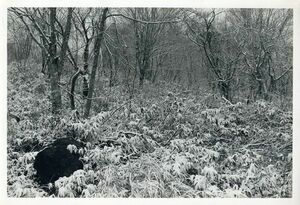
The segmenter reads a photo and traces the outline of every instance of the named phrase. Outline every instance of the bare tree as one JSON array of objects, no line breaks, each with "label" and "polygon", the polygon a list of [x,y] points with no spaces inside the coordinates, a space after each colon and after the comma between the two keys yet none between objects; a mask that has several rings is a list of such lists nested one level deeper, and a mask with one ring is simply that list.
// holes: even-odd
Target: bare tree
[{"label": "bare tree", "polygon": [[16,19],[14,14],[13,16],[10,12],[8,15],[8,21],[10,25],[8,28],[9,29],[8,44],[8,62],[15,61],[17,62],[18,69],[21,71],[21,69],[25,66],[28,59],[31,53],[32,49],[32,39],[25,27],[20,20]]},{"label": "bare tree", "polygon": [[84,116],[86,119],[89,115],[91,107],[93,94],[94,90],[95,81],[96,73],[98,65],[100,50],[101,44],[102,42],[105,29],[105,25],[107,17],[108,8],[104,8],[102,12],[102,14],[99,18],[98,22],[96,24],[96,32],[95,30],[96,38],[94,44],[94,57],[93,64],[90,77],[89,88],[87,100],[85,108]]},{"label": "bare tree", "polygon": [[216,18],[217,14],[221,14],[223,12],[216,13],[216,10],[206,11],[194,9],[189,9],[185,17],[186,29],[187,37],[196,45],[200,47],[202,52],[200,54],[205,56],[207,60],[207,67],[209,68],[208,72],[212,72],[213,76],[213,81],[212,85],[216,85],[221,95],[227,99],[227,100],[232,101],[232,84],[238,67],[238,63],[241,59],[241,52],[236,52],[237,48],[241,46],[238,42],[233,41],[231,37],[235,35],[234,30],[228,27],[225,22],[217,22]]},{"label": "bare tree", "polygon": [[[266,99],[270,97],[270,92],[273,92],[277,90],[276,84],[286,76],[292,70],[292,32],[291,28],[292,24],[292,11],[287,9],[230,9],[231,17],[231,21],[238,29],[238,33],[236,36],[236,40],[240,42],[244,42],[244,45],[240,48],[243,54],[244,64],[244,72],[247,72],[250,87],[248,96],[249,100],[255,101],[258,98],[262,98]],[[286,81],[282,84],[285,88]]]},{"label": "bare tree", "polygon": [[[58,33],[56,26],[56,24],[61,25],[57,18],[57,8],[49,8],[50,15],[49,16],[49,22],[45,22],[49,27],[50,35],[46,34],[44,29],[45,25],[41,26],[40,21],[37,20],[37,16],[41,16],[42,12],[37,8],[26,8],[22,9],[16,8],[10,8],[10,12],[11,11],[18,16],[23,23],[30,34],[35,43],[47,54],[48,58],[48,62],[47,64],[49,72],[51,92],[52,112],[56,114],[59,113],[62,106],[60,83],[60,79],[64,64],[68,47],[68,42],[70,34],[71,27],[71,23],[73,8],[68,8],[67,19],[65,27],[61,29],[62,37],[62,41],[63,42],[59,43],[57,37]],[[34,32],[36,32],[40,35],[41,39],[37,38]],[[61,48],[59,53],[57,50],[57,46],[59,44]],[[34,29],[33,31],[28,22],[32,23]]]},{"label": "bare tree", "polygon": [[[96,16],[97,15],[93,14],[93,8],[88,8],[86,9],[77,9],[75,13],[75,18],[73,19],[75,28],[79,33],[83,42],[83,48],[84,50],[82,56],[83,61],[83,65],[82,69],[78,66],[78,63],[76,63],[76,68],[75,73],[71,76],[70,81],[70,93],[69,93],[71,108],[73,111],[75,108],[75,88],[76,82],[80,74],[84,76],[82,93],[83,91],[83,97],[87,97],[88,89],[88,82],[86,77],[88,73],[89,62],[90,54],[90,46],[93,39],[95,30],[94,27],[94,21]],[[79,45],[78,38],[76,40],[76,45]],[[76,52],[78,56],[78,54],[79,48],[77,48]]]},{"label": "bare tree", "polygon": [[150,61],[155,51],[155,46],[163,30],[168,23],[175,23],[174,10],[170,9],[146,8],[131,8],[127,11],[131,17],[132,23],[134,29],[135,41],[135,49],[136,65],[139,70],[139,80],[140,86],[142,86],[147,73],[150,69],[151,65]]},{"label": "bare tree", "polygon": [[[50,84],[52,109],[53,113],[59,113],[62,107],[62,88],[69,94],[71,109],[75,110],[76,82],[83,77],[83,98],[86,102],[83,112],[85,118],[89,116],[93,100],[99,96],[94,97],[97,84],[102,82],[103,77],[109,77],[109,87],[113,86],[114,82],[123,83],[131,99],[138,88],[135,81],[138,81],[141,89],[146,79],[153,83],[162,80],[186,85],[190,89],[196,84],[205,84],[220,93],[223,98],[231,102],[240,94],[252,100],[260,98],[267,99],[274,94],[287,92],[287,84],[291,87],[292,65],[292,11],[287,9],[184,9],[150,8],[105,8],[101,9],[87,8],[9,8],[10,15],[16,15],[17,19],[11,18],[27,30],[23,38],[13,40],[19,42],[19,47],[24,47],[24,52],[18,52],[22,59],[32,49],[41,50],[42,73],[48,75]],[[66,77],[70,79],[67,89],[63,88],[63,81]],[[73,66],[71,72],[64,67]],[[36,47],[30,47],[31,43],[35,41]],[[96,78],[98,69],[98,74],[101,78]]]}]

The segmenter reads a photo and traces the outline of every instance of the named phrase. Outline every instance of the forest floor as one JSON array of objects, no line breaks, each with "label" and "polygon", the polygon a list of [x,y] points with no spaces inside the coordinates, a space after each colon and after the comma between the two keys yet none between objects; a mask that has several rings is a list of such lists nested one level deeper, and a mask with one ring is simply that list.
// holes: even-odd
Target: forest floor
[{"label": "forest floor", "polygon": [[[68,96],[64,96],[65,111],[58,123],[50,113],[51,106],[48,95],[48,86],[45,82],[44,77],[34,72],[19,74],[16,68],[10,66],[8,77],[8,110],[21,118],[20,123],[12,119],[8,120],[7,180],[8,196],[13,197],[292,197],[292,109],[275,102],[258,101],[250,104],[240,102],[230,104],[215,96],[203,91],[186,91],[178,86],[167,84],[156,86],[146,85],[129,102],[121,87],[115,86],[102,92],[106,102],[95,100],[91,119],[78,119],[74,111],[68,109]],[[80,152],[84,168],[75,172],[69,177],[63,177],[47,187],[40,187],[35,180],[35,172],[33,165],[35,157],[40,150],[55,139],[62,137],[70,130],[75,130],[77,140],[87,143],[85,149]],[[55,190],[51,195],[46,189]]]}]

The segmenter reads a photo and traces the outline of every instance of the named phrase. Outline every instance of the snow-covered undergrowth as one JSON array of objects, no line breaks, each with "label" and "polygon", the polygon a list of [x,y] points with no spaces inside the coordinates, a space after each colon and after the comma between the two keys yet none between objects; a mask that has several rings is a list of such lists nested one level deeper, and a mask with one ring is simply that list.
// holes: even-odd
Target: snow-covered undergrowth
[{"label": "snow-covered undergrowth", "polygon": [[[23,117],[19,124],[12,119],[8,120],[8,150],[7,163],[8,177],[7,181],[8,191],[8,196],[13,197],[198,197],[291,197],[292,191],[292,112],[284,111],[274,103],[259,101],[248,105],[240,102],[230,105],[215,97],[214,107],[208,99],[212,96],[205,93],[199,94],[183,91],[171,85],[157,86],[146,86],[131,101],[127,101],[118,87],[112,88],[107,111],[93,114],[88,120],[74,118],[75,112],[65,111],[58,124],[49,111],[50,105],[47,96],[47,85],[41,84],[42,79],[36,78],[32,81],[25,81],[16,76],[10,76],[8,94],[8,108],[16,114]],[[76,171],[71,176],[58,179],[55,183],[42,187],[35,182],[33,165],[34,159],[38,151],[58,137],[63,137],[69,130],[75,130],[77,139],[86,143],[86,148],[81,153],[81,159],[84,164],[84,169]]]}]

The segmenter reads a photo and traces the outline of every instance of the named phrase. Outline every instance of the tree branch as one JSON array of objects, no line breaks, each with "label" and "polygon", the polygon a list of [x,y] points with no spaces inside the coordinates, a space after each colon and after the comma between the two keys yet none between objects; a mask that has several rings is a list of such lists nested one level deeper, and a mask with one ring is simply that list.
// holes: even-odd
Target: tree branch
[{"label": "tree branch", "polygon": [[288,72],[294,67],[292,66],[291,66],[283,72],[280,76],[275,79],[275,81],[276,81],[280,79],[286,74],[288,73],[286,72]]},{"label": "tree branch", "polygon": [[148,24],[156,24],[171,23],[177,23],[181,21],[180,19],[176,20],[164,21],[160,21],[154,22],[141,20],[130,17],[123,14],[111,14],[107,16],[107,18],[110,17],[115,17],[113,16],[119,17],[117,16],[122,17],[123,17],[130,20],[141,23]]},{"label": "tree branch", "polygon": [[12,8],[11,11],[17,15],[23,23],[25,26],[30,35],[36,44],[48,54],[49,54],[48,50],[35,38],[35,36],[27,23],[24,19],[22,14]]}]

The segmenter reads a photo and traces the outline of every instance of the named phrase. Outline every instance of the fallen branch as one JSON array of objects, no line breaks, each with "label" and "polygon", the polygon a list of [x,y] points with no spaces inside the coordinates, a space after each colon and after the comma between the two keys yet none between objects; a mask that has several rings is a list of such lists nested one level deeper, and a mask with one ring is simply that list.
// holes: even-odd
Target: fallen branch
[{"label": "fallen branch", "polygon": [[222,99],[227,103],[231,105],[234,105],[232,103],[223,96],[222,95]]}]

